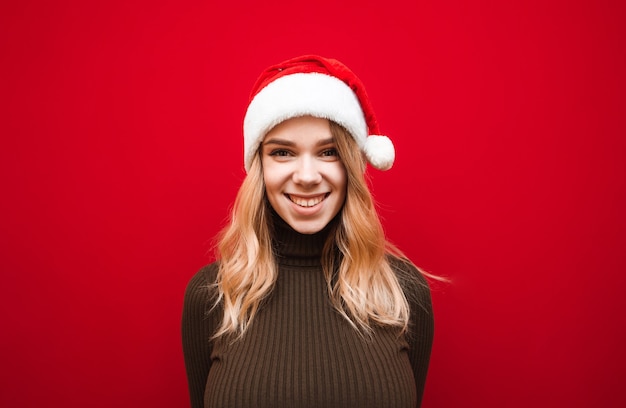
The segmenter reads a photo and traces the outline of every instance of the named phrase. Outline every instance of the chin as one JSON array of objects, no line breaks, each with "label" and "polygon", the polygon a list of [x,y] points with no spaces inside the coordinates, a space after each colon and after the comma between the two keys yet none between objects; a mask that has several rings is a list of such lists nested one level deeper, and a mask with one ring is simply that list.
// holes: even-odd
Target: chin
[{"label": "chin", "polygon": [[288,224],[297,232],[301,234],[311,235],[319,232],[327,226],[328,222],[324,223],[312,222],[293,222]]}]

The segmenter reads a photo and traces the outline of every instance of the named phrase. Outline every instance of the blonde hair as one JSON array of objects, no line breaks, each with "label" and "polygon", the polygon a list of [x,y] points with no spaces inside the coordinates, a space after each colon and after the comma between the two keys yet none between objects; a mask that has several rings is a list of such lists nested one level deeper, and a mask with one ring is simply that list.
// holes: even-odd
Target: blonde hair
[{"label": "blonde hair", "polygon": [[[345,129],[329,120],[338,152],[347,173],[347,190],[345,203],[340,213],[338,223],[331,229],[323,250],[321,260],[331,302],[343,317],[357,330],[364,333],[371,333],[374,324],[399,328],[401,332],[407,329],[409,318],[409,306],[397,277],[389,264],[388,255],[392,254],[406,260],[403,254],[387,241],[364,175],[366,163],[355,141]],[[243,336],[261,307],[263,301],[272,291],[278,272],[272,249],[271,226],[271,212],[265,194],[260,156],[257,153],[240,188],[233,207],[231,222],[220,234],[217,248],[220,261],[216,284],[217,294],[215,305],[222,304],[223,319],[213,338],[225,335]]]}]

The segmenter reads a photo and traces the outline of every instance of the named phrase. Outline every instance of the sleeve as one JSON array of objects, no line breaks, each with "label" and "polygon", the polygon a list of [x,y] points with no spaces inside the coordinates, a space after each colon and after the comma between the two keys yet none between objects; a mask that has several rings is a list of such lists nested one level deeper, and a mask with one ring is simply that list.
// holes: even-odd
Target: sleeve
[{"label": "sleeve", "polygon": [[185,291],[182,319],[182,345],[192,408],[202,408],[204,404],[204,394],[208,375],[211,365],[211,359],[212,345],[210,340],[215,328],[209,312],[211,307],[209,291],[209,284],[214,283],[217,266],[213,264],[202,269],[192,277]]},{"label": "sleeve", "polygon": [[409,304],[410,310],[410,319],[408,332],[406,337],[409,345],[409,358],[413,371],[417,393],[418,408],[421,404],[429,365],[434,333],[434,319],[432,306],[430,289],[427,280],[414,265],[405,261],[401,263],[399,276]]}]

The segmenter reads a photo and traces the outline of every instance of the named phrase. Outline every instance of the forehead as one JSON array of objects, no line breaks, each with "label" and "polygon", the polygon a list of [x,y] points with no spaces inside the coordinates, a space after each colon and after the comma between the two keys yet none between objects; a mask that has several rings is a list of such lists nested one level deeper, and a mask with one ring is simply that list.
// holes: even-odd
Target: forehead
[{"label": "forehead", "polygon": [[333,143],[333,137],[329,121],[325,119],[308,116],[303,116],[289,119],[282,122],[276,126],[269,132],[266,135],[263,140],[263,144],[283,144],[314,145],[322,143]]}]

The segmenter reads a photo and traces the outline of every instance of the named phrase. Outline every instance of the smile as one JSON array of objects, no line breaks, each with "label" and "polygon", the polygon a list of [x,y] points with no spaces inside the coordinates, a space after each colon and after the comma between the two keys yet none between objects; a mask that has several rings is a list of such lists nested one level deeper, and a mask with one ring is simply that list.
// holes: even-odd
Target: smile
[{"label": "smile", "polygon": [[323,194],[318,196],[312,197],[302,197],[286,194],[290,201],[299,206],[307,208],[312,207],[322,202],[329,194]]}]

